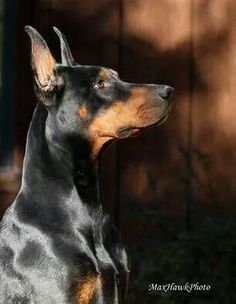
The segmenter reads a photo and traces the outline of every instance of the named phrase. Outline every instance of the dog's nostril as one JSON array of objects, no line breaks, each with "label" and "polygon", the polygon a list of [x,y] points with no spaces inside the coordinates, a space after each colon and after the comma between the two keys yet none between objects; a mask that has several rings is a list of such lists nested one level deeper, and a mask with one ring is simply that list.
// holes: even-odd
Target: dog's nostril
[{"label": "dog's nostril", "polygon": [[170,98],[174,91],[174,89],[172,87],[168,86],[164,86],[164,88],[160,91],[162,92],[159,92],[160,97],[164,99],[168,99]]}]

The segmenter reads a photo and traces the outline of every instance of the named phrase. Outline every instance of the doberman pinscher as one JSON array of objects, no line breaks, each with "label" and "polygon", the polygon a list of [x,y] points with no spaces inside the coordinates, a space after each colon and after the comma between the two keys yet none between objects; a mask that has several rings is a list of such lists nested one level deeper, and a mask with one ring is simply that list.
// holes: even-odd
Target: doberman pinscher
[{"label": "doberman pinscher", "polygon": [[14,202],[6,212],[2,220],[0,230],[0,303],[64,304],[73,303],[86,304],[90,303],[103,304],[124,303],[128,285],[129,269],[126,253],[118,232],[109,216],[104,214],[99,196],[97,164],[103,146],[107,142],[128,137],[150,126],[161,124],[169,114],[171,105],[169,100],[173,92],[171,87],[164,85],[126,83],[120,79],[117,72],[111,69],[97,66],[83,66],[75,63],[65,37],[57,28],[53,28],[60,38],[62,63],[56,63],[45,41],[34,28],[26,25],[26,32],[30,35],[32,46],[32,65],[36,92],[39,102],[33,115],[28,134],[24,162],[21,188]]}]

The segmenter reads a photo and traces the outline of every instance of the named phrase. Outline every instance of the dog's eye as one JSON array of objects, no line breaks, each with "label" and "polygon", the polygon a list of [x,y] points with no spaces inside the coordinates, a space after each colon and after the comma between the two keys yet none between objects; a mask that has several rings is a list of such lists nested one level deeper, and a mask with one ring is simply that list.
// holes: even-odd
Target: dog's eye
[{"label": "dog's eye", "polygon": [[107,83],[103,80],[98,80],[96,84],[95,83],[94,88],[98,89],[102,89],[103,88],[108,87],[108,83]]}]

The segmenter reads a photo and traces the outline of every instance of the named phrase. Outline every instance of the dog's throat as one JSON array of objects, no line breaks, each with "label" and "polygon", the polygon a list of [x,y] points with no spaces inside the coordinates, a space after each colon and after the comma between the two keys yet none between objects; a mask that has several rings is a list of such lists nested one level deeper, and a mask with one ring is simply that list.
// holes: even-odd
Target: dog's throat
[{"label": "dog's throat", "polygon": [[89,156],[88,150],[89,148],[84,141],[80,140],[76,144],[72,145],[68,142],[68,146],[63,143],[60,138],[55,138],[52,133],[50,139],[46,134],[46,130],[47,110],[40,105],[38,105],[35,111],[27,138],[27,145],[24,164],[22,182],[22,187],[29,189],[36,195],[36,193],[46,193],[48,196],[49,183],[51,188],[55,189],[55,192],[49,194],[57,200],[62,200],[60,193],[63,193],[63,197],[69,197],[73,189],[76,188],[78,194],[82,201],[89,204],[97,205],[99,201],[99,190],[97,178],[97,171],[95,162]]},{"label": "dog's throat", "polygon": [[74,183],[76,187],[78,194],[82,201],[90,202],[95,204],[99,202],[100,200],[98,181],[96,169],[88,165],[85,170],[86,171],[81,171],[81,169],[77,169],[75,173],[74,174]]}]

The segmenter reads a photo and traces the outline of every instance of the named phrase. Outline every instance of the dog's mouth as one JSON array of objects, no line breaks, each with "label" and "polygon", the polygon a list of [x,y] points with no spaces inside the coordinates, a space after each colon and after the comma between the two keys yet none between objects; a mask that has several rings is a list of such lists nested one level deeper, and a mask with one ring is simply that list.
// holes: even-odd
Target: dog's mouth
[{"label": "dog's mouth", "polygon": [[137,133],[145,129],[152,128],[150,127],[158,126],[165,122],[169,115],[170,111],[168,111],[162,118],[155,122],[151,124],[146,126],[136,127],[128,127],[120,129],[117,133],[117,137],[120,138],[125,138],[133,136]]}]

